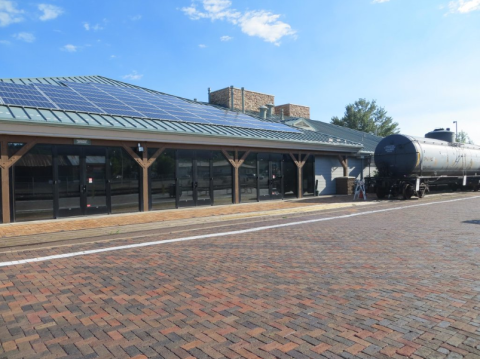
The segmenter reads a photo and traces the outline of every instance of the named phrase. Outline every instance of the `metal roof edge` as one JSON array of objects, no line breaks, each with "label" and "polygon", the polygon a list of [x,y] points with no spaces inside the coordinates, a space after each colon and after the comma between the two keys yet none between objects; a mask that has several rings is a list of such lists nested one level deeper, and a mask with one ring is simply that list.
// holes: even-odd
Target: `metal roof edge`
[{"label": "metal roof edge", "polygon": [[319,122],[327,125],[336,127],[346,131],[352,132],[356,133],[360,135],[361,134],[367,135],[378,138],[380,140],[384,138],[384,137],[376,135],[371,133],[358,130],[343,126],[337,125],[330,123],[318,120],[308,119],[304,119],[308,121]]},{"label": "metal roof edge", "polygon": [[[309,148],[318,147],[318,151],[326,149],[324,148],[355,149],[357,153],[363,146],[338,143],[332,143],[308,141],[299,141],[274,138],[275,139],[269,138],[242,137],[241,141],[263,141],[290,144],[294,143],[308,145]],[[227,139],[230,143],[233,137],[202,133],[186,133],[174,131],[158,131],[154,132],[148,129],[117,128],[113,127],[111,128],[95,128],[96,131],[110,131],[110,130],[122,132],[128,132],[149,133],[153,135],[156,133],[159,134],[181,136],[200,137],[204,137],[222,139]],[[93,130],[92,126],[66,123],[51,123],[33,122],[28,120],[16,119],[14,121],[11,119],[0,118],[0,121],[16,125],[22,124],[23,125],[32,126],[63,127],[71,127],[86,130]],[[72,133],[72,138],[75,136]]]}]

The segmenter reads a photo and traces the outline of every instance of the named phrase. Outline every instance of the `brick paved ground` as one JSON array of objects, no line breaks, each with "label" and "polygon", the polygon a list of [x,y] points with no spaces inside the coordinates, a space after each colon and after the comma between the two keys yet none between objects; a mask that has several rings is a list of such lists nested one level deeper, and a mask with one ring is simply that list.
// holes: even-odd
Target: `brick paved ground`
[{"label": "brick paved ground", "polygon": [[328,196],[323,197],[316,197],[306,198],[302,200],[274,201],[246,203],[238,205],[230,205],[216,206],[196,208],[191,208],[157,211],[153,211],[146,213],[130,213],[118,215],[110,215],[68,218],[57,220],[12,223],[7,225],[0,225],[0,239],[17,236],[22,236],[43,233],[53,233],[65,231],[71,231],[92,228],[99,228],[115,226],[123,226],[133,224],[141,224],[154,222],[196,218],[263,211],[286,209],[292,209],[301,207],[312,206],[323,204],[346,203],[358,203],[359,201],[353,201],[351,196]]},{"label": "brick paved ground", "polygon": [[[350,197],[343,197],[337,202],[329,203],[333,198],[328,201],[324,199],[299,201],[291,207],[291,203],[278,201],[267,206],[260,203],[247,206],[212,207],[199,207],[190,209],[186,211],[172,211],[156,213],[149,218],[157,221],[142,223],[142,215],[133,214],[101,216],[90,218],[84,218],[80,217],[54,220],[49,223],[27,222],[7,226],[8,237],[0,238],[0,253],[8,249],[17,248],[34,244],[38,247],[50,246],[54,242],[70,243],[77,242],[108,240],[122,238],[126,235],[137,236],[141,233],[147,231],[156,233],[161,232],[171,233],[185,230],[193,225],[197,227],[212,226],[221,227],[223,222],[230,223],[248,223],[261,222],[276,216],[285,217],[303,216],[308,212],[333,212],[343,208],[375,205],[379,206],[383,202],[375,201],[352,201]],[[17,232],[30,234],[13,236]],[[47,230],[56,229],[56,232],[44,232]],[[75,228],[68,230],[59,230],[59,228],[70,228]],[[188,213],[192,214],[190,218],[185,218]],[[208,216],[209,211],[216,214]],[[137,224],[130,224],[136,221],[141,221]],[[82,224],[86,224],[85,228],[80,228]],[[123,221],[128,224],[119,224]]]},{"label": "brick paved ground", "polygon": [[[0,268],[0,357],[13,358],[83,357],[88,358],[158,357],[173,358],[480,358],[480,199],[473,194],[458,194],[457,198],[472,198],[464,201],[415,207],[406,209],[222,237],[159,245]],[[9,259],[23,258],[116,245],[111,242],[8,253]],[[118,244],[219,232],[209,226],[179,233],[151,233],[145,237],[119,240]],[[420,201],[385,203],[382,208],[404,207]],[[359,207],[342,210],[336,215],[373,210]],[[307,213],[304,219],[328,217],[333,214]],[[299,218],[276,218],[268,224],[287,223]],[[236,224],[221,231],[250,227],[248,223]],[[436,197],[420,202],[424,204],[453,198]],[[0,262],[8,257],[0,254]]]}]

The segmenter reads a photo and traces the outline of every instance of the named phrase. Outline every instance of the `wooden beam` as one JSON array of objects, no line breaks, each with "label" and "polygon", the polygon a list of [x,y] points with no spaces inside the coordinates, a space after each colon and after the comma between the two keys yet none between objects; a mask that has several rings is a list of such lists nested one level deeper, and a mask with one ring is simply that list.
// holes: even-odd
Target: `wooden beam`
[{"label": "wooden beam", "polygon": [[239,173],[239,167],[235,166],[234,167],[234,194],[235,192],[234,199],[234,203],[236,204],[240,203],[240,192]]},{"label": "wooden beam", "polygon": [[298,193],[297,198],[302,198],[303,196],[303,192],[302,169],[303,166],[297,166],[297,173],[298,189]]},{"label": "wooden beam", "polygon": [[145,165],[143,161],[138,154],[133,151],[132,148],[127,145],[123,143],[122,142],[122,146],[139,165],[143,168],[145,167]]},{"label": "wooden beam", "polygon": [[289,153],[289,154],[293,161],[296,165],[298,168],[299,166],[299,161],[297,161],[297,160],[293,154],[294,153]]},{"label": "wooden beam", "polygon": [[302,198],[303,196],[303,168],[307,160],[310,155],[308,152],[302,160],[302,153],[298,153],[298,161],[296,158],[293,153],[289,153],[290,156],[297,167],[298,197],[298,198]]},{"label": "wooden beam", "polygon": [[[26,143],[34,141],[38,144],[62,144],[73,145],[74,138],[82,138],[81,136],[71,137],[68,138],[64,137],[29,136],[28,136],[22,135],[0,135],[0,143],[2,138],[6,138],[8,142],[19,142]],[[147,141],[140,141],[152,148],[160,148],[164,147],[174,149],[195,149],[216,150],[221,151],[222,149],[233,150],[236,148],[223,145],[194,144],[176,143],[155,142]],[[91,139],[92,146],[101,146],[122,147],[126,145],[130,148],[135,147],[139,141],[118,140],[113,140]],[[236,147],[240,151],[249,151],[271,153],[288,153],[290,149],[272,147],[268,148],[258,147]],[[312,154],[328,156],[338,156],[341,152],[336,152],[320,150],[319,151],[309,150]],[[354,154],[350,152],[346,154]]]},{"label": "wooden beam", "polygon": [[246,151],[243,155],[241,159],[238,159],[238,152],[239,151],[235,150],[235,159],[232,159],[232,158],[223,148],[222,151],[224,155],[234,168],[234,203],[236,204],[240,203],[240,188],[239,169],[244,162],[248,155],[249,155],[250,151]]},{"label": "wooden beam", "polygon": [[312,153],[307,153],[303,159],[302,162],[303,162],[302,166],[303,168],[303,166],[307,161],[309,157],[311,154]]},{"label": "wooden beam", "polygon": [[143,190],[142,194],[143,202],[143,206],[142,210],[145,212],[149,210],[149,202],[148,175],[148,168],[146,167],[142,167],[143,175],[142,190]]},{"label": "wooden beam", "polygon": [[[8,167],[2,166],[1,171],[2,196],[2,217],[3,223],[10,223],[10,190],[9,171]],[[4,138],[0,145],[1,155],[1,161],[2,165],[6,165],[8,158],[8,142]]]},{"label": "wooden beam", "polygon": [[234,168],[236,168],[236,163],[235,159],[232,158],[225,149],[223,149],[221,150],[226,159],[227,159]]},{"label": "wooden beam", "polygon": [[338,155],[338,158],[343,168],[343,176],[346,177],[348,176],[348,160],[346,156],[344,156]]},{"label": "wooden beam", "polygon": [[153,154],[151,158],[147,160],[146,167],[149,168],[156,160],[162,153],[163,152],[165,151],[165,147],[157,149],[157,151]]},{"label": "wooden beam", "polygon": [[8,159],[5,168],[9,168],[12,166],[19,160],[32,148],[36,145],[36,142],[32,141],[32,142],[25,143],[25,145],[15,154]]},{"label": "wooden beam", "polygon": [[9,173],[9,169],[3,168],[1,170],[2,193],[2,217],[3,223],[10,223],[10,192]]},{"label": "wooden beam", "polygon": [[143,161],[143,194],[142,192],[143,198],[143,211],[145,212],[149,210],[149,191],[148,170],[148,165],[147,167],[148,159],[148,148],[146,144],[143,144],[142,163]]},{"label": "wooden beam", "polygon": [[240,167],[241,167],[246,159],[250,153],[252,151],[246,151],[240,160],[237,161],[237,166]]}]

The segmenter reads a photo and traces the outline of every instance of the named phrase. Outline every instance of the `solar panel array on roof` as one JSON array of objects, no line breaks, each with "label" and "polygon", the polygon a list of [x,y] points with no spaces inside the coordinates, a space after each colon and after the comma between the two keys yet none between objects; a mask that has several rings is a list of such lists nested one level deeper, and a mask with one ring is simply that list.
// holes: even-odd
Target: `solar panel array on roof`
[{"label": "solar panel array on roof", "polygon": [[53,108],[56,107],[35,88],[31,86],[6,83],[0,83],[0,97],[5,104],[10,104],[15,105],[36,107]]},{"label": "solar panel array on roof", "polygon": [[84,98],[68,87],[47,85],[48,84],[36,84],[31,86],[33,86],[37,88],[61,109],[77,111],[84,112],[103,112],[97,107],[93,104],[89,102]]},{"label": "solar panel array on roof", "polygon": [[289,132],[300,132],[283,124],[272,122],[261,121],[253,117],[240,113],[185,100],[172,96],[151,92],[138,88],[121,87],[97,83],[62,82],[63,86],[50,85],[38,83],[27,85],[0,83],[0,97],[5,104],[32,107],[69,110],[84,112],[175,121],[189,122],[278,131]]}]

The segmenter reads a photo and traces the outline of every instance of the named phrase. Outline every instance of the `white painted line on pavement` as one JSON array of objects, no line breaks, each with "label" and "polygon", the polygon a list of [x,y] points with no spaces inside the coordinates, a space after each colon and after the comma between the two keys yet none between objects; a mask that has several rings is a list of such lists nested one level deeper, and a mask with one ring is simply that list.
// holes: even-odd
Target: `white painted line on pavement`
[{"label": "white painted line on pavement", "polygon": [[167,240],[162,240],[126,245],[98,249],[81,251],[41,257],[24,259],[6,262],[0,262],[0,267],[24,264],[29,263],[46,261],[92,254],[136,248],[144,247],[163,244],[200,239],[210,238],[241,234],[261,231],[270,229],[327,221],[338,219],[342,219],[379,213],[399,210],[403,210],[423,206],[427,206],[454,202],[475,199],[479,199],[480,195],[475,197],[463,198],[444,201],[432,202],[418,204],[386,209],[368,211],[364,212],[325,218],[307,220],[259,227],[235,231],[224,232],[179,238]]}]

